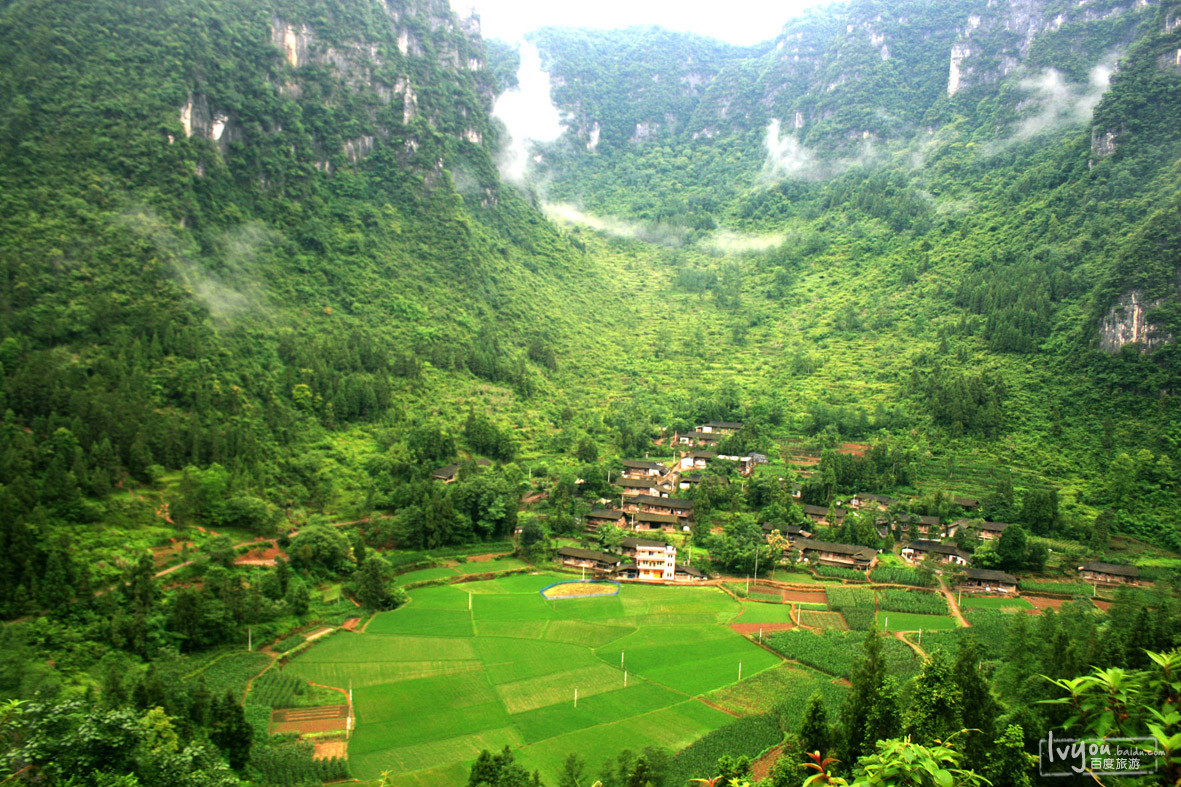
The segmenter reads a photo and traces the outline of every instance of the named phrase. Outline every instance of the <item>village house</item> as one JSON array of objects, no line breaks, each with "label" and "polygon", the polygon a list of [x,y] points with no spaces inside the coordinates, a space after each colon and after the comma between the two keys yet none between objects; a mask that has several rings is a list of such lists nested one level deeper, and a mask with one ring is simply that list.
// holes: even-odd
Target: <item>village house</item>
[{"label": "village house", "polygon": [[658,484],[656,478],[634,478],[625,476],[621,476],[612,482],[615,486],[622,488],[622,494],[626,496],[647,495],[659,497]]},{"label": "village house", "polygon": [[973,510],[979,507],[980,501],[974,498],[958,496],[953,496],[952,503],[966,510]]},{"label": "village house", "polygon": [[726,436],[720,433],[691,432],[674,436],[674,442],[683,445],[709,445],[718,442]]},{"label": "village house", "polygon": [[908,514],[900,518],[899,524],[904,534],[909,535],[912,529],[919,534],[926,536],[933,533],[940,536],[943,535],[939,517],[935,516]]},{"label": "village house", "polygon": [[1097,561],[1091,561],[1078,568],[1079,574],[1086,581],[1100,584],[1117,585],[1124,584],[1139,585],[1139,571],[1137,567],[1124,565],[1113,564]]},{"label": "village house", "polygon": [[883,495],[863,493],[858,493],[852,499],[849,504],[851,508],[858,509],[866,508],[871,509],[884,509],[898,502],[897,500],[891,497]]},{"label": "village house", "polygon": [[610,573],[615,571],[622,561],[618,556],[609,554],[594,550],[583,549],[575,547],[561,547],[556,551],[563,565],[570,567],[589,570],[599,573]]},{"label": "village house", "polygon": [[798,538],[811,538],[812,533],[796,525],[767,522],[761,526],[763,534],[768,537],[776,530],[793,545]]},{"label": "village house", "polygon": [[689,522],[675,515],[638,512],[633,517],[635,531],[655,531],[674,532],[679,531],[688,532],[690,528]]},{"label": "village house", "polygon": [[730,434],[740,431],[744,425],[740,422],[731,422],[711,421],[697,427],[697,432],[709,434],[715,433]]},{"label": "village house", "polygon": [[971,556],[961,550],[953,544],[945,544],[938,541],[919,539],[908,544],[901,549],[901,554],[904,559],[914,562],[933,556],[937,562],[946,564],[965,565],[969,562]]},{"label": "village house", "polygon": [[438,468],[432,472],[432,479],[441,481],[446,484],[454,482],[458,476],[459,464],[453,464]]},{"label": "village house", "polygon": [[944,526],[944,537],[954,537],[961,528],[967,528],[973,520],[966,518],[961,518]]},{"label": "village house", "polygon": [[711,460],[717,458],[717,453],[706,451],[694,451],[681,458],[680,463],[681,470],[698,469],[704,469]]},{"label": "village house", "polygon": [[634,538],[626,538],[621,541],[621,547],[624,555],[633,561],[636,567],[637,579],[674,580],[676,571],[676,548],[672,545],[663,542]]},{"label": "village house", "polygon": [[1016,593],[1018,582],[1017,577],[1002,571],[985,569],[967,568],[959,585],[960,590],[972,592],[1001,593]]},{"label": "village house", "polygon": [[999,539],[1004,530],[1009,527],[1009,523],[985,522],[980,522],[977,527],[977,536],[982,540],[995,540]]},{"label": "village house", "polygon": [[800,539],[795,546],[799,549],[804,560],[821,564],[862,570],[870,568],[876,563],[877,555],[876,550],[869,547],[828,542],[809,539]]},{"label": "village house", "polygon": [[644,513],[671,514],[683,518],[688,518],[692,516],[693,504],[690,500],[671,498],[664,498],[646,495],[639,495],[624,500],[623,510],[628,513]]},{"label": "village house", "polygon": [[624,476],[634,478],[661,477],[667,472],[667,468],[661,463],[643,460],[623,460],[624,471],[623,472]]},{"label": "village house", "polygon": [[677,582],[698,582],[705,581],[707,578],[705,574],[690,566],[678,563],[675,567],[674,577]]},{"label": "village house", "polygon": [[[804,514],[813,521],[819,523],[826,522],[829,511],[827,507],[804,504],[802,507]],[[838,507],[833,507],[833,516],[834,524],[840,524],[846,515],[846,510]]]},{"label": "village house", "polygon": [[703,478],[703,474],[699,473],[693,473],[686,475],[682,475],[678,482],[678,487],[683,490],[692,488],[692,486],[701,482]]},{"label": "village house", "polygon": [[627,521],[625,513],[623,511],[611,509],[594,509],[585,516],[584,521],[586,532],[596,532],[599,527],[603,525],[610,524],[622,528],[627,527]]}]

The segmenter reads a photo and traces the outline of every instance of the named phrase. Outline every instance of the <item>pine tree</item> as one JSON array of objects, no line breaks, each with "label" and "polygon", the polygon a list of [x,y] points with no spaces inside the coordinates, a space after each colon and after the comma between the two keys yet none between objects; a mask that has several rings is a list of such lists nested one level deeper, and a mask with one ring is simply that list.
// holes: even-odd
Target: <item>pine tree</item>
[{"label": "pine tree", "polygon": [[953,668],[953,677],[962,697],[961,716],[963,727],[969,731],[962,747],[967,767],[978,771],[984,768],[989,744],[995,737],[994,724],[1002,708],[992,695],[991,688],[981,670],[979,646],[974,639],[968,638],[960,647]]},{"label": "pine tree", "polygon": [[936,740],[946,740],[949,735],[962,729],[963,695],[954,679],[952,666],[943,648],[936,648],[924,663],[921,672],[914,680],[910,705],[905,715],[906,732],[917,742],[928,746]]},{"label": "pine tree", "polygon": [[1023,729],[1020,725],[1010,724],[992,746],[987,758],[988,762],[983,772],[994,787],[1031,787],[1032,783],[1030,776],[1033,758],[1024,751]]},{"label": "pine tree", "polygon": [[818,752],[823,756],[827,753],[830,743],[830,732],[822,694],[817,690],[810,698],[798,733],[798,737],[803,751],[807,753]]},{"label": "pine tree", "polygon": [[588,787],[582,784],[584,769],[584,763],[576,754],[572,753],[568,755],[565,761],[562,774],[559,780],[558,787]]},{"label": "pine tree", "polygon": [[211,726],[210,739],[225,755],[231,768],[241,770],[248,761],[253,741],[253,731],[246,719],[243,707],[228,690],[224,696],[215,702],[211,711]]}]

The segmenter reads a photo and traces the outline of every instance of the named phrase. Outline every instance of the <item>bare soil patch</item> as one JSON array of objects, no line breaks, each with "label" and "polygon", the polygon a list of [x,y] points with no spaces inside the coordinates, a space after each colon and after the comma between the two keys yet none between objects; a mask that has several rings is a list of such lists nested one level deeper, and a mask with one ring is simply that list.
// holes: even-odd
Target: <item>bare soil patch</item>
[{"label": "bare soil patch", "polygon": [[466,559],[468,563],[475,563],[488,562],[500,558],[512,555],[508,552],[503,552],[501,553],[492,553],[469,556]]},{"label": "bare soil patch", "polygon": [[349,705],[341,705],[306,708],[277,710],[272,713],[271,722],[271,734],[295,733],[303,734],[346,730]]},{"label": "bare soil patch", "polygon": [[343,759],[347,758],[347,740],[328,740],[326,741],[316,741],[313,745],[313,759],[321,759],[338,758]]},{"label": "bare soil patch", "polygon": [[544,597],[549,598],[557,598],[602,595],[615,595],[619,590],[614,584],[582,582],[571,582],[557,585],[544,591]]},{"label": "bare soil patch", "polygon": [[827,596],[824,590],[805,590],[785,589],[783,595],[785,601],[793,602],[827,603]]},{"label": "bare soil patch", "polygon": [[1058,610],[1066,601],[1066,599],[1052,598],[1024,595],[1021,597],[1034,605],[1035,609],[1025,611],[1029,614],[1037,614],[1041,611],[1048,609]]},{"label": "bare soil patch", "polygon": [[354,618],[350,618],[344,621],[342,625],[343,628],[350,631],[356,631],[361,621],[361,617],[356,617]]}]

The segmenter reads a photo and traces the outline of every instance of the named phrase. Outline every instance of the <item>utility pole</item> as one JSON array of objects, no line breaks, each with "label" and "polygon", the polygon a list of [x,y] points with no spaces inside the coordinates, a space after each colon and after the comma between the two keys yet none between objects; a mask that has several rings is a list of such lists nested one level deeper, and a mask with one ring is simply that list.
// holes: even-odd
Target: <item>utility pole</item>
[{"label": "utility pole", "polygon": [[754,570],[755,578],[756,586],[757,584],[757,576],[759,553],[759,545],[757,537],[755,543],[755,566]]},{"label": "utility pole", "polygon": [[252,629],[248,626],[248,651],[252,651]]}]

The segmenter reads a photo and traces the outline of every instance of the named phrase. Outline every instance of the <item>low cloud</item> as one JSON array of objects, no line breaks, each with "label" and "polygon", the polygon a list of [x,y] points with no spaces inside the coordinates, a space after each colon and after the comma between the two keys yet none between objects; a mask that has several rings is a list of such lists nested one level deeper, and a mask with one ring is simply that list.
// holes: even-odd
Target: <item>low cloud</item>
[{"label": "low cloud", "polygon": [[531,142],[549,142],[558,138],[564,130],[561,116],[550,95],[550,76],[542,69],[540,56],[534,45],[526,43],[521,45],[517,87],[502,94],[496,101],[492,114],[506,126],[509,138],[499,157],[498,164],[502,178],[519,185],[526,181],[532,161]]},{"label": "low cloud", "polygon": [[603,217],[584,212],[572,205],[565,203],[546,203],[541,206],[547,218],[562,224],[583,226],[614,237],[646,241],[660,245],[677,247],[683,245],[686,233],[685,229],[664,225],[648,225],[610,217]]},{"label": "low cloud", "polygon": [[223,234],[217,241],[217,257],[210,261],[219,269],[215,272],[192,257],[190,250],[174,229],[149,210],[143,208],[127,212],[119,219],[122,225],[142,237],[150,240],[158,258],[165,263],[179,284],[205,306],[216,321],[227,322],[246,314],[257,320],[265,315],[259,299],[253,296],[258,290],[253,270],[259,250],[274,241],[274,233],[259,225],[247,224]]},{"label": "low cloud", "polygon": [[710,234],[699,243],[702,247],[712,252],[724,254],[739,254],[755,252],[765,252],[778,247],[784,243],[786,236],[782,234],[758,235],[752,235],[725,230],[720,230]]},{"label": "low cloud", "polygon": [[828,157],[817,154],[814,150],[804,147],[791,133],[781,136],[781,122],[776,119],[768,124],[764,139],[765,159],[759,178],[763,185],[769,185],[786,180],[825,180],[836,176],[854,166],[866,163],[874,154],[872,142],[866,137],[860,154],[854,157]]},{"label": "low cloud", "polygon": [[1107,61],[1092,69],[1088,84],[1072,84],[1067,82],[1057,70],[1049,69],[1019,82],[1021,89],[1029,94],[1035,110],[1032,114],[1021,120],[1012,136],[1017,141],[1028,139],[1053,130],[1089,121],[1095,108],[1107,89],[1113,69]]}]

